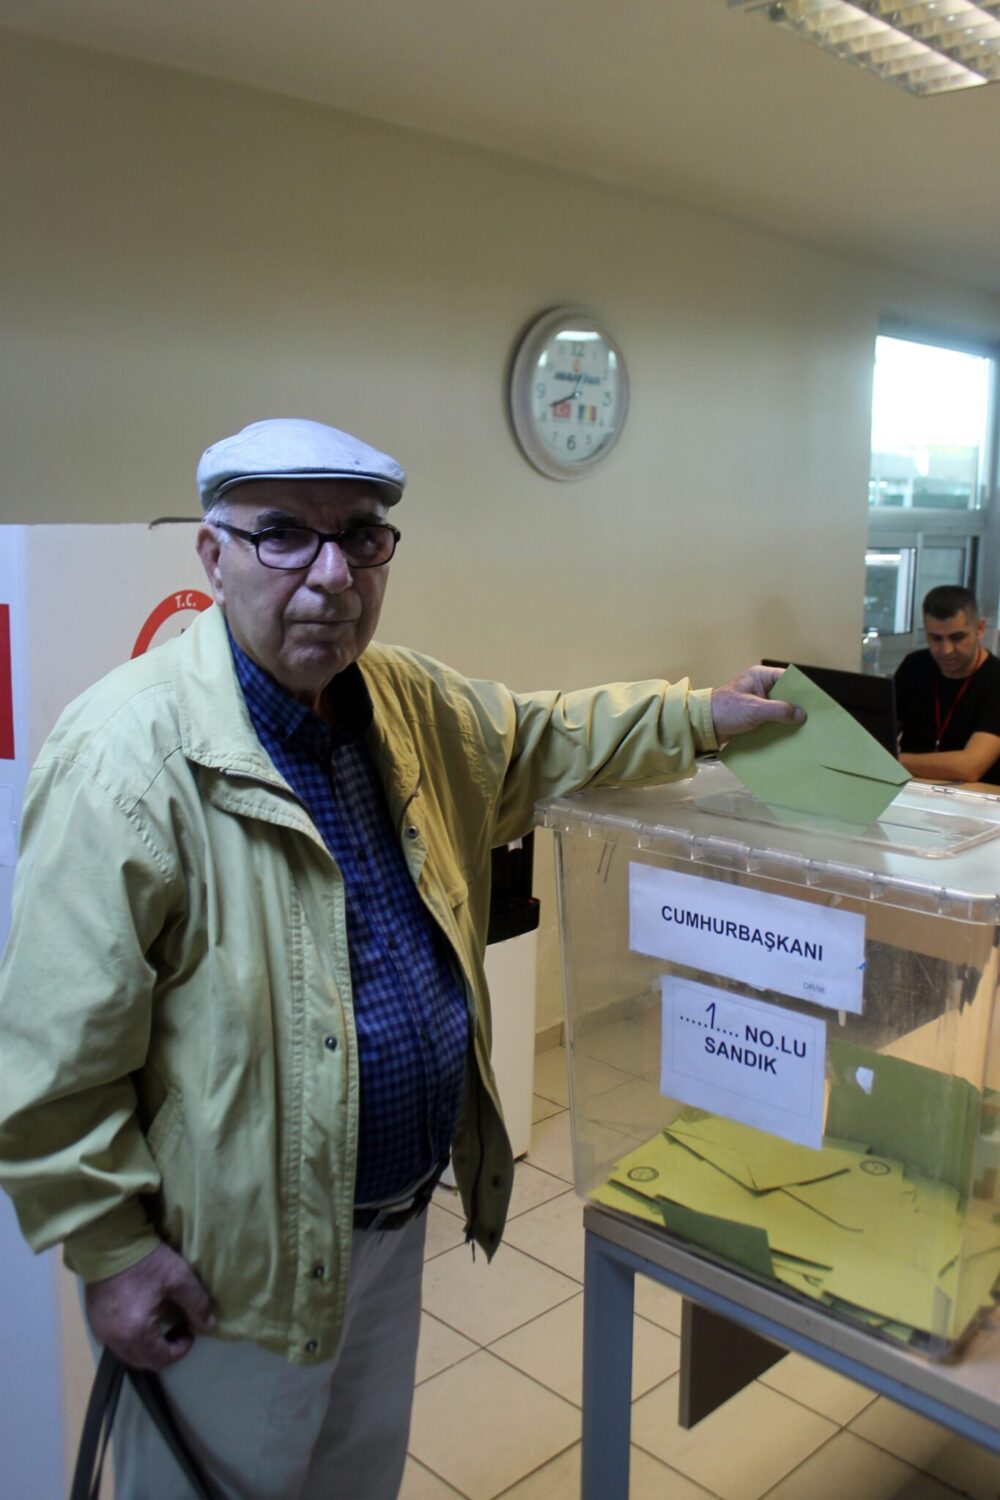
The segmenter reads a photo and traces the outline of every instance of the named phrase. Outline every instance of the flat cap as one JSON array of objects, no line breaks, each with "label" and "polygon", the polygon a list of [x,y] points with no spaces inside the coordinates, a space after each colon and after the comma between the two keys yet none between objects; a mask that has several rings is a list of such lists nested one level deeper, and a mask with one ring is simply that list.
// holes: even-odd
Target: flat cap
[{"label": "flat cap", "polygon": [[197,468],[197,483],[204,510],[208,510],[223,494],[241,483],[262,479],[332,479],[365,481],[377,490],[389,506],[399,502],[407,479],[404,470],[391,456],[381,453],[354,436],[318,422],[295,418],[272,418],[253,423],[232,436],[219,440],[204,451]]}]

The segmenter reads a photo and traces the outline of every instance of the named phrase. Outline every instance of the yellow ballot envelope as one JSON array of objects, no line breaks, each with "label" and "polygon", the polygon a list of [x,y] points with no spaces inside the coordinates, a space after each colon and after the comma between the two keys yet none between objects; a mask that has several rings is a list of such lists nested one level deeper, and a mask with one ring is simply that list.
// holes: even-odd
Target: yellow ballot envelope
[{"label": "yellow ballot envelope", "polygon": [[874,822],[911,778],[901,765],[846,711],[796,667],[790,666],[778,680],[769,696],[804,707],[808,716],[804,724],[769,723],[730,741],[721,751],[722,762],[762,801],[780,807],[838,818],[864,825]]}]

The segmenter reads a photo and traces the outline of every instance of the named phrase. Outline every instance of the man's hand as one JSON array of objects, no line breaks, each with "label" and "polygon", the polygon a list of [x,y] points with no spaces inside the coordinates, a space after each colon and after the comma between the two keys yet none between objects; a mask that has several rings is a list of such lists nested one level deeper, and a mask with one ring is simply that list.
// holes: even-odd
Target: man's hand
[{"label": "man's hand", "polygon": [[125,1271],[85,1286],[87,1317],[95,1339],[133,1367],[161,1370],[177,1362],[190,1351],[196,1333],[211,1332],[216,1323],[208,1294],[185,1260],[163,1243],[157,1249]]},{"label": "man's hand", "polygon": [[777,700],[770,700],[766,697],[784,669],[756,666],[749,669],[728,683],[712,691],[711,710],[716,736],[720,745],[730,738],[758,727],[762,724],[773,721],[800,723],[805,721],[805,711],[797,706]]}]

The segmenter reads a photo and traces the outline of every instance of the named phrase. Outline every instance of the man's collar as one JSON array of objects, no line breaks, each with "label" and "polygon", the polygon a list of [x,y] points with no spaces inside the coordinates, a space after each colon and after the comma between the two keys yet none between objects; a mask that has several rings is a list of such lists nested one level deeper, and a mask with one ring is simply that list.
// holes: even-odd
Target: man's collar
[{"label": "man's collar", "polygon": [[262,728],[284,744],[301,735],[321,754],[363,736],[370,726],[373,718],[372,702],[360,668],[354,662],[333,678],[324,691],[323,698],[325,713],[321,715],[288,693],[275,679],[244,652],[235,639],[227,624],[227,631],[238,681],[258,733]]}]

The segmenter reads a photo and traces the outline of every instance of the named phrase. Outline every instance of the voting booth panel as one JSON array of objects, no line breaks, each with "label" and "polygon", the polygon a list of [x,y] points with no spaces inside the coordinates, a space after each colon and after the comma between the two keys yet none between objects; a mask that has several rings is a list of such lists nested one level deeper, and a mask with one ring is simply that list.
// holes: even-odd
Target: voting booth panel
[{"label": "voting booth panel", "polygon": [[953,1352],[991,1301],[1000,1266],[1000,1041],[996,1033],[997,937],[1000,924],[1000,798],[912,784],[869,826],[775,808],[756,799],[716,759],[707,759],[692,778],[653,789],[610,788],[542,804],[540,820],[555,832],[570,1071],[575,1183],[580,1195],[647,1222],[758,1279],[935,1357]]},{"label": "voting booth panel", "polygon": [[163,524],[0,526],[0,949],[6,939],[23,795],[28,773],[44,740],[67,704],[112,668],[180,633],[211,601],[201,566],[194,549],[194,525]]},{"label": "voting booth panel", "polygon": [[[0,950],[8,932],[24,790],[32,763],[62,709],[95,680],[124,661],[181,632],[210,601],[194,545],[193,525],[0,525]],[[55,1250],[34,1258],[22,1239],[10,1202],[0,1193],[0,1304],[9,1350],[18,1352],[0,1409],[0,1447],[5,1457],[0,1492],[14,1496],[53,1496],[63,1492],[92,1374],[92,1363],[75,1292],[65,1297],[61,1315]]]}]

